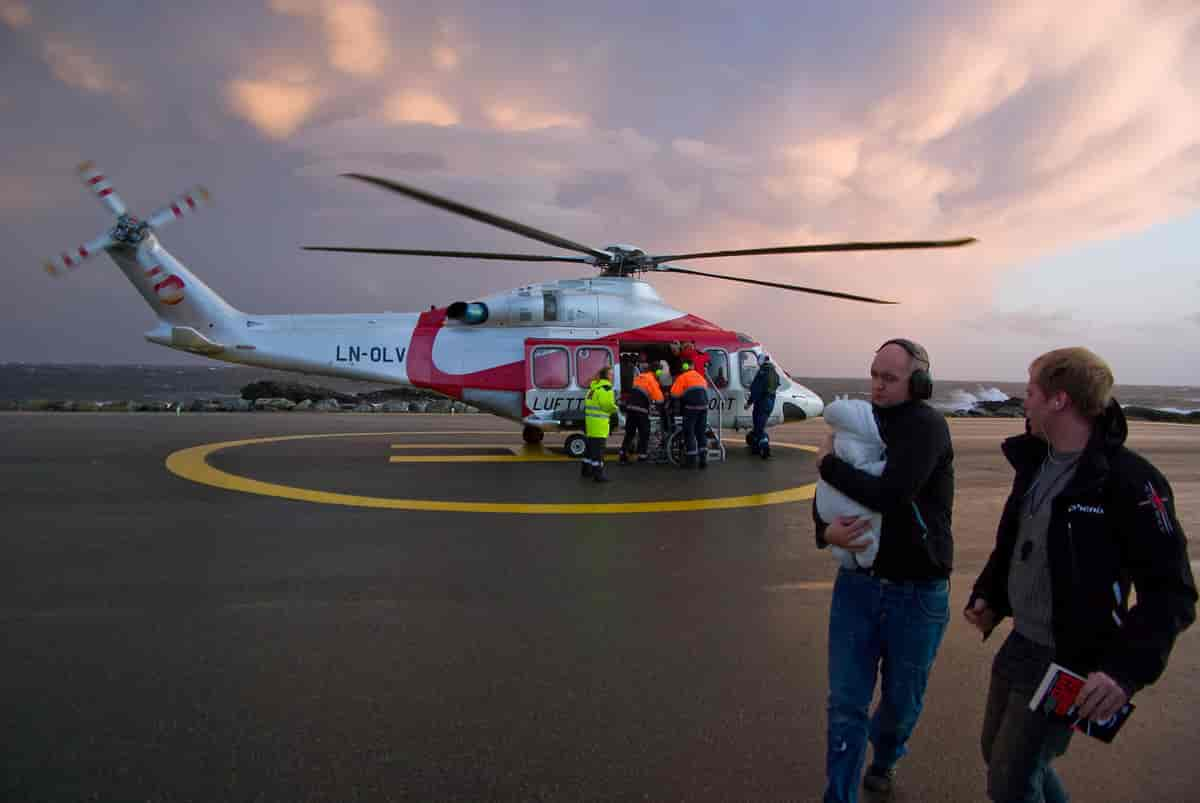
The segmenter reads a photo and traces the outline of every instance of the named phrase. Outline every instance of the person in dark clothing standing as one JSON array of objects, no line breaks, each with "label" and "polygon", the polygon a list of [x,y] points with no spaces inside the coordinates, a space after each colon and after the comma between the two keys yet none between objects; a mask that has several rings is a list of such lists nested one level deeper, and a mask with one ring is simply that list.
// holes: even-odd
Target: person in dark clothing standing
[{"label": "person in dark clothing standing", "polygon": [[[847,496],[882,515],[878,554],[870,569],[840,568],[835,582],[830,617],[826,803],[856,800],[869,737],[874,749],[873,760],[861,782],[869,791],[890,793],[897,763],[907,752],[907,743],[919,717],[930,671],[949,620],[949,579],[953,556],[951,521],[954,490],[953,449],[944,416],[925,402],[933,392],[929,358],[924,348],[909,340],[897,339],[883,343],[871,363],[871,399],[886,449],[887,465],[880,476],[869,475],[836,457],[830,434],[816,456],[821,478]],[[870,525],[870,518],[845,517],[824,523],[813,508],[817,543],[822,548],[831,544],[856,553],[867,546],[855,542]],[[882,674],[881,697],[873,716],[867,718],[876,680]]]},{"label": "person in dark clothing standing", "polygon": [[[1079,716],[1101,722],[1119,710],[1135,692],[1155,681],[1163,671],[1177,635],[1194,621],[1197,593],[1188,558],[1186,538],[1175,515],[1171,486],[1153,465],[1124,446],[1127,428],[1121,407],[1110,395],[1114,379],[1108,364],[1084,348],[1066,348],[1044,354],[1031,363],[1025,401],[1027,433],[1004,441],[1002,450],[1016,471],[1013,486],[1000,520],[996,544],[963,614],[987,638],[1000,620],[1011,615],[1014,627],[994,659],[981,739],[982,752],[988,768],[988,795],[996,803],[1028,801],[1064,802],[1069,798],[1050,762],[1067,750],[1071,728],[1027,707],[1052,660],[1087,678],[1079,697]],[[1136,588],[1136,604],[1130,607],[1130,586]]]},{"label": "person in dark clothing standing", "polygon": [[768,354],[759,355],[759,367],[752,382],[746,408],[753,405],[752,422],[752,429],[747,438],[752,454],[758,454],[764,459],[768,459],[770,454],[770,446],[766,428],[766,423],[775,405],[779,379],[777,372]]}]

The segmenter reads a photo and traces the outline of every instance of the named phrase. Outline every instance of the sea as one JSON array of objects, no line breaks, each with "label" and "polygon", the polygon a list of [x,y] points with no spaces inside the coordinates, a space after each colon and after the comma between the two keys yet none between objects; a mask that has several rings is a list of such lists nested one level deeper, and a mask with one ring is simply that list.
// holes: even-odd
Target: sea
[{"label": "sea", "polygon": [[[261,380],[301,382],[351,394],[364,393],[388,387],[384,385],[225,364],[180,366],[124,364],[116,365],[0,363],[0,400],[10,401],[31,399],[89,401],[190,401],[196,399],[237,398],[243,386]],[[937,379],[932,404],[944,410],[968,411],[984,401],[996,402],[1024,395],[1024,382]],[[1180,413],[1200,411],[1200,386],[1117,385],[1113,394],[1121,403]],[[869,398],[868,378],[795,377],[827,402],[837,397]]]}]

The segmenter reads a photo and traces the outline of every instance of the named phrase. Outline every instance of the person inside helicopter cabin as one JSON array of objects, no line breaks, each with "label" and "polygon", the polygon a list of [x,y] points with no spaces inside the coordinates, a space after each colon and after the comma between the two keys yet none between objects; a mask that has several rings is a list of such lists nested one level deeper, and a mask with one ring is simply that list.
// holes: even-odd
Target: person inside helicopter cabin
[{"label": "person inside helicopter cabin", "polygon": [[627,422],[618,462],[625,464],[630,462],[630,455],[636,443],[637,462],[647,462],[651,413],[657,413],[657,408],[662,404],[664,397],[656,376],[650,372],[648,363],[644,358],[638,365],[638,372],[633,381],[633,387],[625,406]]},{"label": "person inside helicopter cabin", "polygon": [[581,466],[581,477],[591,477],[597,482],[608,482],[604,466],[604,453],[610,429],[611,418],[617,413],[617,409],[612,382],[612,365],[607,365],[598,371],[590,383],[589,389],[585,399],[585,423],[586,449]]},{"label": "person inside helicopter cabin", "polygon": [[681,344],[680,351],[680,359],[685,362],[690,363],[702,376],[706,376],[707,367],[709,360],[708,354],[697,351],[694,341],[686,341]]},{"label": "person inside helicopter cabin", "polygon": [[664,398],[663,404],[659,405],[659,409],[662,438],[668,437],[672,430],[671,422],[672,414],[672,400],[669,395],[673,382],[673,377],[666,360],[660,360],[654,374]]},{"label": "person inside helicopter cabin", "polygon": [[666,361],[668,365],[668,370],[673,376],[677,376],[682,372],[680,355],[683,346],[679,340],[673,340],[668,345],[669,354]]},{"label": "person inside helicopter cabin", "polygon": [[678,405],[683,417],[683,430],[685,434],[685,457],[680,466],[687,469],[697,464],[700,469],[706,468],[708,451],[707,432],[708,396],[706,379],[685,360],[682,364],[683,372],[675,381],[671,389],[671,395]]}]

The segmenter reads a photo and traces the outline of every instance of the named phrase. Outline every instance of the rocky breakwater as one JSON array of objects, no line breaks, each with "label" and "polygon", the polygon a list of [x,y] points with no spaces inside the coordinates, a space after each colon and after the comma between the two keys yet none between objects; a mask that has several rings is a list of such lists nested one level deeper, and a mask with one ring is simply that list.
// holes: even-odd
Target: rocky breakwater
[{"label": "rocky breakwater", "polygon": [[450,400],[427,391],[405,388],[390,388],[355,394],[343,393],[319,386],[293,382],[259,381],[243,387],[241,393],[242,399],[250,402],[255,410],[284,411],[371,412],[466,413],[478,413],[477,409],[461,402]]},{"label": "rocky breakwater", "polygon": [[[1023,398],[1010,398],[1002,401],[979,401],[971,409],[947,411],[946,415],[952,417],[987,417],[1024,418]],[[1200,424],[1200,411],[1183,412],[1157,409],[1135,405],[1122,408],[1127,419],[1157,422]]]},{"label": "rocky breakwater", "polygon": [[85,401],[36,399],[13,401],[0,400],[0,410],[43,412],[212,412],[333,412],[388,413],[410,412],[423,413],[479,413],[477,408],[421,389],[391,388],[360,393],[346,393],[316,385],[265,380],[243,386],[239,397],[136,401]]},{"label": "rocky breakwater", "polygon": [[971,408],[950,410],[945,413],[950,417],[991,417],[1024,418],[1023,399],[1019,398],[1009,398],[1002,401],[977,401]]}]

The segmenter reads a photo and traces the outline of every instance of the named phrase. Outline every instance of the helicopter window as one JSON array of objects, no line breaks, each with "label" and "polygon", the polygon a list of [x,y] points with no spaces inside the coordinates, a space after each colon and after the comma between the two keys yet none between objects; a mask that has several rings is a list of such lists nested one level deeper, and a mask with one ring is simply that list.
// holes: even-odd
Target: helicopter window
[{"label": "helicopter window", "polygon": [[716,349],[707,349],[705,353],[710,357],[706,367],[706,373],[713,385],[719,389],[727,387],[729,383],[728,356],[724,350]]},{"label": "helicopter window", "polygon": [[532,365],[533,385],[538,388],[555,389],[566,388],[569,384],[569,356],[567,350],[562,347],[537,347],[532,354]]},{"label": "helicopter window", "polygon": [[739,375],[741,383],[745,388],[750,388],[758,369],[758,358],[756,353],[752,351],[740,351],[738,355],[739,367]]},{"label": "helicopter window", "polygon": [[598,372],[606,366],[611,366],[613,361],[611,353],[607,348],[599,347],[581,347],[576,350],[576,376],[581,387],[587,387]]},{"label": "helicopter window", "polygon": [[557,300],[554,294],[546,291],[543,295],[543,301],[544,305],[543,318],[544,321],[557,321],[558,317],[557,304]]}]

